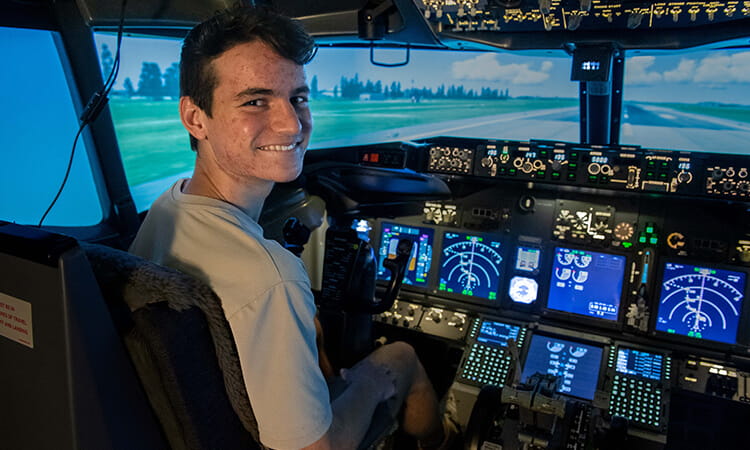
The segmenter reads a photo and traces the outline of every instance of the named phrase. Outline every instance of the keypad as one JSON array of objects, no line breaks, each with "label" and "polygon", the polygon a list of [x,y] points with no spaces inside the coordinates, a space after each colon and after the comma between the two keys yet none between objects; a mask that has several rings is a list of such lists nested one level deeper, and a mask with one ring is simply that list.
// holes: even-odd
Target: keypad
[{"label": "keypad", "polygon": [[504,385],[510,368],[512,359],[509,353],[505,348],[501,347],[490,346],[478,343],[474,343],[465,360],[459,379],[470,384],[482,386],[488,384],[501,386]]},{"label": "keypad", "polygon": [[639,426],[654,429],[662,429],[662,415],[663,391],[657,383],[644,379],[616,374],[613,381],[608,413],[626,418],[632,423]]}]

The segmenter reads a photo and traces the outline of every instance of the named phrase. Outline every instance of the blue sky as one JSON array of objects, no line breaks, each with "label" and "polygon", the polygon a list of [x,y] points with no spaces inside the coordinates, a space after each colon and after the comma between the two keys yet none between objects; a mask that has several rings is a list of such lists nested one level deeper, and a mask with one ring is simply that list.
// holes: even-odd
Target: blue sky
[{"label": "blue sky", "polygon": [[[320,89],[333,89],[343,75],[350,78],[357,72],[361,80],[369,79],[389,84],[393,81],[401,81],[402,88],[427,86],[434,89],[441,84],[454,84],[476,89],[487,87],[494,89],[509,89],[511,96],[578,97],[578,84],[570,81],[570,58],[562,51],[537,52],[522,54],[507,52],[496,53],[412,51],[410,65],[398,68],[380,68],[369,63],[369,49],[337,49],[323,48],[307,67],[308,79],[317,74]],[[750,50],[703,50],[698,51],[633,53],[626,59],[626,100],[684,102],[714,101],[750,105]],[[164,39],[127,38],[123,41],[121,70],[116,87],[120,89],[125,78],[130,77],[136,89],[142,61],[157,62],[163,71],[172,63],[179,60],[180,41]],[[378,61],[393,62],[404,58],[405,52],[398,50],[376,50],[375,55]],[[99,49],[106,42],[114,53],[115,39],[110,35],[97,35]]]}]

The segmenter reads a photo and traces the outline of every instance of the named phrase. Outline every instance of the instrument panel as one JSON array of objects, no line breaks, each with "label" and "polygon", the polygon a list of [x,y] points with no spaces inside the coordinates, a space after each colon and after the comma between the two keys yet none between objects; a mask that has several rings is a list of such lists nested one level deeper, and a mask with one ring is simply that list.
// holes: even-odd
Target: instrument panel
[{"label": "instrument panel", "polygon": [[384,219],[370,219],[373,247],[380,248],[378,278],[384,282],[390,275],[381,262],[390,255],[395,233],[414,236],[417,243],[395,308],[376,316],[376,322],[459,343],[464,351],[454,381],[466,386],[513,385],[537,372],[559,377],[558,395],[602,409],[606,418],[624,417],[637,433],[664,444],[670,417],[670,396],[675,390],[747,403],[746,387],[750,362],[750,218],[746,191],[737,185],[746,178],[750,159],[744,156],[534,141],[524,142],[454,138],[435,138],[404,146],[408,152],[417,152],[402,160],[422,161],[416,170],[436,175],[448,183],[455,195],[449,200],[423,202],[422,214]]}]

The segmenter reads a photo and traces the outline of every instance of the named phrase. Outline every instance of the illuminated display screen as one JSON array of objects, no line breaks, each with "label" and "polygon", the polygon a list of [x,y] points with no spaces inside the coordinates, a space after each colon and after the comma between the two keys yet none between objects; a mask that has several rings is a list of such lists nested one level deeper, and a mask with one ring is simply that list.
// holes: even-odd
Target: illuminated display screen
[{"label": "illuminated display screen", "polygon": [[584,316],[616,321],[618,317],[626,260],[624,256],[589,251],[564,248],[556,248],[551,278],[547,308]]},{"label": "illuminated display screen", "polygon": [[399,239],[411,239],[414,244],[404,278],[403,283],[422,287],[427,285],[432,258],[432,249],[434,237],[434,230],[424,227],[416,227],[383,222],[382,228],[378,260],[378,279],[385,280],[390,279],[390,271],[383,266],[383,261],[387,258],[395,258]]},{"label": "illuminated display screen", "polygon": [[534,272],[538,271],[540,259],[541,250],[538,248],[519,246],[517,247],[515,268],[517,271],[528,272]]},{"label": "illuminated display screen", "polygon": [[513,338],[517,343],[520,330],[520,326],[511,325],[500,322],[490,321],[483,321],[477,340],[479,342],[491,345],[506,347],[508,339]]},{"label": "illuminated display screen", "polygon": [[663,355],[625,348],[619,348],[617,353],[616,370],[619,373],[657,380],[660,380],[663,366]]},{"label": "illuminated display screen", "polygon": [[580,343],[564,339],[533,334],[522,374],[522,382],[535,373],[549,374],[560,377],[558,388],[559,393],[592,400],[597,386],[603,350],[599,347]]},{"label": "illuminated display screen", "polygon": [[498,288],[499,284],[503,259],[501,255],[501,243],[487,236],[459,233],[445,232],[443,240],[443,246],[441,258],[439,290],[492,300],[497,299]]},{"label": "illuminated display screen", "polygon": [[538,284],[535,279],[520,276],[516,276],[510,279],[508,293],[509,297],[516,303],[525,304],[530,304],[536,301],[538,292]]},{"label": "illuminated display screen", "polygon": [[657,330],[680,335],[732,344],[736,343],[739,320],[743,305],[746,279],[746,273],[667,262],[664,267],[656,325]]}]

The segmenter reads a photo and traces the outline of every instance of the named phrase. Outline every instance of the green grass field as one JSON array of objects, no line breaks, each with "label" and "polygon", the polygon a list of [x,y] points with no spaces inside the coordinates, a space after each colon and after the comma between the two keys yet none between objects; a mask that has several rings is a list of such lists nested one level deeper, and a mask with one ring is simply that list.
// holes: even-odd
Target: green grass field
[{"label": "green grass field", "polygon": [[[316,99],[311,102],[314,121],[314,129],[311,148],[315,148],[315,143],[407,126],[515,112],[573,106],[578,104],[577,99],[520,99],[498,100],[432,100],[413,103],[408,100],[360,101],[337,99]],[[176,101],[158,101],[113,99],[110,103],[123,160],[129,184],[133,186],[191,170],[195,154],[190,150],[188,137],[179,120]]]},{"label": "green grass field", "polygon": [[695,104],[667,103],[653,103],[656,105],[671,108],[679,111],[732,120],[739,122],[750,123],[750,107],[739,105],[717,105]]},{"label": "green grass field", "polygon": [[[578,99],[548,99],[468,100],[428,100],[413,104],[409,100],[363,101],[325,98],[312,100],[311,105],[315,125],[310,148],[315,149],[315,143],[356,136],[360,134],[375,132],[422,124],[435,123],[525,111],[578,106]],[[194,162],[194,153],[190,150],[188,137],[179,120],[176,101],[156,101],[119,99],[115,98],[110,102],[127,177],[131,187],[191,170]],[[750,123],[750,107],[660,103],[658,105],[682,111]]]}]

